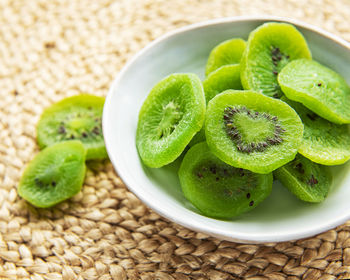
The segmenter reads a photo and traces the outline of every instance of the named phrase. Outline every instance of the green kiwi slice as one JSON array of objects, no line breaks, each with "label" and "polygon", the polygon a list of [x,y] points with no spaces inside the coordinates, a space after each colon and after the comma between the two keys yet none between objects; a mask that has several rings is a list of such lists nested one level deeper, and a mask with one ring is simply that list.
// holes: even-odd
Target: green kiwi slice
[{"label": "green kiwi slice", "polygon": [[195,145],[187,152],[181,164],[179,171],[179,177],[184,196],[205,215],[211,217],[225,219],[231,218],[253,209],[269,195],[271,191],[273,178],[271,173],[266,175],[253,173],[247,170],[233,167],[219,160],[209,149],[206,143],[202,142]]},{"label": "green kiwi slice", "polygon": [[213,98],[208,104],[206,115],[205,129],[206,139],[209,147],[216,156],[226,163],[238,168],[242,168],[250,170],[253,172],[265,174],[269,173],[294,159],[302,139],[303,131],[303,125],[297,113],[286,103],[277,99],[271,98],[259,93],[250,91],[242,91],[228,90]]},{"label": "green kiwi slice", "polygon": [[224,65],[235,64],[239,64],[241,59],[242,54],[246,46],[246,42],[243,39],[237,38],[234,39],[226,40],[215,47],[210,53],[206,66],[206,75],[208,75],[212,72]]},{"label": "green kiwi slice", "polygon": [[250,33],[246,47],[241,59],[241,81],[244,89],[258,91],[270,97],[278,98],[283,95],[277,80],[277,75],[286,64],[291,61],[300,58],[304,58],[311,59],[311,54],[303,36],[292,24],[282,23],[271,22],[261,25]]},{"label": "green kiwi slice", "polygon": [[140,110],[136,136],[136,143],[139,154],[144,163],[148,166],[154,168],[163,166],[175,160],[182,152],[191,140],[194,135],[200,130],[204,122],[206,105],[202,84],[199,78],[194,74],[171,74],[155,85],[144,102]]},{"label": "green kiwi slice", "polygon": [[34,159],[29,163],[24,172],[18,186],[18,194],[34,206],[43,208],[50,207],[58,203],[71,197],[79,192],[82,186],[84,180],[86,168],[85,163],[86,150],[81,142],[76,140],[59,142],[44,149],[36,155]]},{"label": "green kiwi slice", "polygon": [[339,74],[315,61],[304,59],[298,59],[287,65],[281,72],[278,78],[278,81],[285,95],[290,99],[299,102],[320,116],[332,122],[340,124],[350,123],[350,88],[344,79]]},{"label": "green kiwi slice", "polygon": [[225,65],[210,73],[208,77],[203,81],[203,86],[206,100],[207,104],[213,97],[222,92],[228,89],[232,89],[241,90],[242,88],[240,77],[240,68],[239,63],[235,65]]},{"label": "green kiwi slice", "polygon": [[304,129],[303,138],[298,150],[300,154],[314,162],[325,165],[336,165],[344,163],[350,159],[350,135],[348,125],[343,125],[335,124],[324,119],[305,107],[300,103],[289,100],[285,97],[280,98],[290,105],[298,114],[304,125]]},{"label": "green kiwi slice", "polygon": [[304,201],[311,202],[322,202],[326,197],[332,184],[332,177],[330,172],[328,168],[313,162],[297,153],[297,155],[294,160],[274,171],[274,176],[287,188],[295,195],[300,199]]},{"label": "green kiwi slice", "polygon": [[[203,81],[203,85],[206,101],[207,104],[213,97],[222,92],[228,89],[234,89],[239,90],[243,88],[240,81],[240,68],[238,64],[235,65],[226,65],[221,67],[209,74],[209,76]],[[190,147],[200,142],[205,141],[205,131],[203,126],[202,129],[194,136],[189,144]]]},{"label": "green kiwi slice", "polygon": [[83,94],[67,98],[66,98],[46,109],[41,116],[41,117],[37,126],[37,137],[38,143],[41,149],[54,144],[55,143],[68,140],[80,140],[83,144],[87,152],[86,159],[100,159],[107,158],[107,154],[102,133],[102,112],[105,99],[97,96],[86,94]]}]

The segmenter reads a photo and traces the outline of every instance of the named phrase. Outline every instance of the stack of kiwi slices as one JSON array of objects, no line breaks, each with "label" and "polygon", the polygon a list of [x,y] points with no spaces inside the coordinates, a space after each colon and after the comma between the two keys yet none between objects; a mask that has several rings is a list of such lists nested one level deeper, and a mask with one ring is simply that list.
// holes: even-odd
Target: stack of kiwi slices
[{"label": "stack of kiwi slices", "polygon": [[53,105],[45,110],[42,115],[37,126],[37,138],[40,148],[42,149],[28,165],[23,174],[18,187],[18,191],[19,195],[36,207],[40,207],[44,208],[53,206],[60,202],[69,198],[76,194],[81,190],[84,180],[86,168],[85,161],[93,159],[102,159],[107,158],[107,154],[104,143],[102,132],[102,124],[101,119],[104,102],[104,98],[86,94],[83,94],[65,99]]},{"label": "stack of kiwi slices", "polygon": [[240,38],[235,38],[222,42],[211,51],[205,71],[206,76],[202,83],[195,74],[172,74],[161,81],[154,87],[145,101],[140,111],[136,137],[136,143],[139,155],[146,166],[159,168],[174,161],[182,154],[184,154],[178,173],[184,196],[204,215],[220,219],[230,219],[250,210],[259,205],[270,193],[272,189],[273,177],[277,179],[297,197],[305,202],[318,203],[325,199],[332,185],[332,177],[328,166],[342,164],[350,159],[350,135],[348,127],[350,120],[350,88],[339,74],[313,60],[306,41],[301,33],[292,25],[287,23],[269,22],[258,27],[249,34],[247,42]]}]

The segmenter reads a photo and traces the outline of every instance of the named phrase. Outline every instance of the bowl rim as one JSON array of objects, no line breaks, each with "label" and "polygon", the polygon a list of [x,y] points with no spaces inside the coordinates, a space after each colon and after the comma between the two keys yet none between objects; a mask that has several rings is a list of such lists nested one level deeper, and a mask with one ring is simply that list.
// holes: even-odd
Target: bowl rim
[{"label": "bowl rim", "polygon": [[[344,39],[321,28],[299,20],[287,17],[261,15],[263,16],[242,16],[226,17],[207,20],[181,27],[166,33],[151,42],[133,56],[122,68],[112,83],[107,94],[103,110],[102,121],[102,126],[105,144],[109,157],[114,168],[118,175],[130,191],[140,199],[143,203],[161,216],[173,222],[192,230],[222,239],[243,243],[257,243],[290,241],[304,238],[316,235],[329,230],[346,222],[350,217],[350,212],[336,217],[324,225],[310,229],[301,229],[300,232],[294,233],[272,234],[268,236],[264,236],[235,233],[231,231],[220,230],[216,229],[208,230],[206,226],[193,220],[180,219],[176,213],[172,214],[165,211],[160,207],[156,200],[151,200],[147,199],[147,191],[140,191],[134,183],[132,179],[124,175],[123,168],[118,161],[117,157],[111,152],[113,143],[110,142],[107,126],[109,111],[114,109],[111,106],[111,100],[115,90],[130,66],[150,49],[161,42],[171,37],[184,32],[216,25],[220,25],[226,23],[231,23],[257,21],[273,21],[291,23],[297,27],[301,27],[333,41],[346,48],[350,51],[350,43]],[[200,216],[192,211],[188,210],[193,213]],[[212,218],[204,217],[208,219]]]}]

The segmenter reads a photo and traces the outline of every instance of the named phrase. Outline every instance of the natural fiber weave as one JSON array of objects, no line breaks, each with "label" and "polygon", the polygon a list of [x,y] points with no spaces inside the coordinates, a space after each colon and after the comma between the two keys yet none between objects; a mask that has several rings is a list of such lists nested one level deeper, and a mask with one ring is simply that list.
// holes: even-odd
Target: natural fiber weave
[{"label": "natural fiber weave", "polygon": [[49,210],[39,210],[32,207],[17,196],[16,189],[23,168],[38,151],[35,139],[35,126],[43,109],[64,97],[84,92],[105,96],[113,79],[128,59],[149,42],[169,30],[206,19],[225,16],[266,14],[293,17],[316,25],[350,40],[350,2],[346,0],[311,0],[296,1],[269,0],[265,1],[251,0],[145,0],[97,1],[53,0],[0,0],[0,279],[220,279],[350,279],[350,223],[309,239],[275,244],[249,245],[226,242],[194,232],[169,222],[148,209],[125,187],[113,170],[109,162],[90,164],[83,191],[69,201]]}]

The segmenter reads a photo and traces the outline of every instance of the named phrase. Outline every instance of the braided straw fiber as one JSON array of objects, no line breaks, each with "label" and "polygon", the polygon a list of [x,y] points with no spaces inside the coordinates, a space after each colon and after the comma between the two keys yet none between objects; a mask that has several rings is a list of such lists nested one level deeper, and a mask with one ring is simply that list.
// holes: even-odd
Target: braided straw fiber
[{"label": "braided straw fiber", "polygon": [[0,279],[204,279],[350,279],[350,222],[314,237],[294,242],[272,243],[260,245],[237,244],[212,238],[192,231],[167,221],[148,209],[129,191],[117,176],[109,162],[90,164],[83,190],[72,199],[48,210],[37,210],[18,197],[16,187],[24,167],[38,151],[35,136],[35,126],[43,109],[62,98],[84,92],[105,96],[114,77],[129,58],[152,40],[166,32],[187,24],[223,16],[268,14],[293,17],[317,25],[350,41],[350,2],[346,0],[283,1],[279,0],[215,0],[211,1],[195,0],[122,0],[118,1],[58,0],[0,0]]}]

